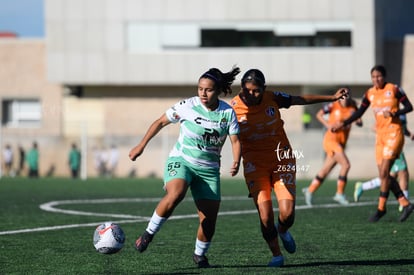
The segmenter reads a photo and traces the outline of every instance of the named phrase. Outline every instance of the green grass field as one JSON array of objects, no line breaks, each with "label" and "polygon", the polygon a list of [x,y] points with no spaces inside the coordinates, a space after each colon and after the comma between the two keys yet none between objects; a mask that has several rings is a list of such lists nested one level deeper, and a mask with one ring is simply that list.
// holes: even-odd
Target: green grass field
[{"label": "green grass field", "polygon": [[[192,256],[198,220],[195,216],[195,207],[190,197],[179,205],[172,217],[155,237],[147,251],[141,254],[135,251],[133,244],[136,238],[146,227],[146,219],[151,215],[159,197],[163,195],[161,179],[91,179],[87,181],[51,178],[35,180],[1,178],[0,183],[0,274],[244,274],[333,274],[338,273],[361,274],[409,274],[414,272],[414,214],[404,223],[397,222],[399,215],[395,199],[390,197],[387,214],[376,224],[367,223],[367,219],[376,208],[378,190],[365,192],[360,203],[352,203],[347,207],[339,206],[331,200],[335,190],[335,182],[328,180],[316,194],[313,208],[306,207],[301,189],[307,185],[307,181],[298,182],[296,222],[291,230],[297,244],[297,253],[291,254],[285,253],[285,267],[276,269],[265,267],[271,256],[261,235],[257,215],[251,200],[247,198],[245,184],[240,180],[224,180],[222,184],[223,199],[214,239],[208,254],[209,260],[215,268],[202,270],[196,268],[192,261]],[[113,221],[120,224],[126,235],[125,247],[118,254],[106,255],[97,253],[93,246],[92,237],[96,226],[105,221]],[[350,181],[347,190],[347,196],[352,201],[354,181]],[[39,205],[49,206],[49,211],[42,210]],[[98,199],[114,199],[104,201]]]}]

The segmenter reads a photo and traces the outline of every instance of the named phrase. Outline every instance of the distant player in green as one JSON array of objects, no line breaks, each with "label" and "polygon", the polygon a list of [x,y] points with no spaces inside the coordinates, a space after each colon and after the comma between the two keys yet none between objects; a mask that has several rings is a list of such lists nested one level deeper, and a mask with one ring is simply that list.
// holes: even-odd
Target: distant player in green
[{"label": "distant player in green", "polygon": [[78,178],[79,174],[81,158],[81,154],[77,147],[77,146],[74,142],[71,146],[71,149],[69,153],[68,161],[69,167],[71,171],[71,177],[75,179],[76,178]]},{"label": "distant player in green", "polygon": [[160,229],[162,225],[171,215],[176,207],[184,198],[189,187],[196,205],[199,218],[199,223],[193,259],[199,268],[210,267],[206,254],[212,241],[221,199],[220,184],[220,164],[221,150],[228,135],[231,142],[233,161],[230,171],[231,177],[238,173],[241,156],[241,145],[238,137],[239,129],[236,115],[230,105],[218,98],[221,93],[225,95],[231,93],[231,85],[240,69],[236,67],[226,74],[215,68],[210,69],[199,78],[198,85],[198,95],[181,101],[169,109],[158,119],[154,121],[139,144],[132,149],[129,154],[130,159],[134,160],[142,154],[149,141],[163,128],[172,123],[180,123],[180,133],[178,139],[167,160],[164,172],[164,188],[166,193],[157,206],[144,232],[135,242],[136,249],[140,252],[145,251],[155,235]]},{"label": "distant player in green", "polygon": [[28,165],[29,170],[28,175],[31,178],[38,178],[39,176],[39,171],[38,173],[39,165],[39,154],[37,142],[33,142],[32,148],[29,151],[26,156],[26,161]]}]

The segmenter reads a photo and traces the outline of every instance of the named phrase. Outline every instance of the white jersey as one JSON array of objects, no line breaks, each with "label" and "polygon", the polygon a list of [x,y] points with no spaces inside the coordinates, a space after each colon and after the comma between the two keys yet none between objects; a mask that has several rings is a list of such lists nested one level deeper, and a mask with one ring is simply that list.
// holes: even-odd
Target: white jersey
[{"label": "white jersey", "polygon": [[177,103],[165,112],[167,117],[172,123],[180,122],[181,124],[179,137],[174,147],[170,153],[170,157],[181,157],[191,164],[198,167],[200,166],[208,168],[220,168],[220,156],[221,150],[225,142],[227,135],[232,135],[239,134],[239,127],[236,116],[230,105],[219,99],[219,105],[217,109],[213,111],[209,111],[200,101],[199,97],[196,96]]}]

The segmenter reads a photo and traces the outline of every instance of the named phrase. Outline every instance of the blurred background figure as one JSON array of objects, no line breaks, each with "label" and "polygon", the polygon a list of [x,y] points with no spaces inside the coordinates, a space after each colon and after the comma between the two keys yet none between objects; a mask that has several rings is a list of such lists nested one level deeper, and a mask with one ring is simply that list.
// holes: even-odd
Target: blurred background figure
[{"label": "blurred background figure", "polygon": [[113,144],[110,149],[109,152],[108,167],[107,176],[112,177],[116,176],[115,175],[115,173],[119,160],[119,151],[117,147]]},{"label": "blurred background figure", "polygon": [[78,146],[74,143],[73,143],[69,152],[68,163],[71,172],[71,176],[74,180],[75,179],[79,177],[80,166],[81,162],[81,154],[77,147]]},{"label": "blurred background figure", "polygon": [[107,173],[107,165],[108,155],[106,151],[105,153],[105,148],[94,147],[94,154],[95,168],[98,176],[101,177],[106,175]]},{"label": "blurred background figure", "polygon": [[[339,175],[337,179],[337,190],[333,200],[343,205],[347,205],[349,203],[345,195],[345,190],[347,183],[347,178],[351,165],[345,150],[351,129],[351,125],[335,133],[330,130],[337,123],[343,121],[351,116],[358,108],[355,100],[348,96],[348,97],[325,105],[317,112],[316,117],[319,122],[325,127],[326,131],[323,140],[323,149],[326,155],[323,165],[311,182],[308,187],[302,190],[305,196],[305,201],[308,206],[312,206],[312,201],[314,193],[321,187],[326,178],[338,164],[340,165]],[[362,120],[359,118],[356,123],[357,126],[362,127]]]},{"label": "blurred background figure", "polygon": [[13,176],[15,175],[12,167],[13,161],[13,152],[11,146],[8,144],[6,144],[4,149],[3,150],[3,159],[4,175],[7,176]]},{"label": "blurred background figure", "polygon": [[23,173],[25,166],[25,151],[22,145],[18,145],[18,154],[19,158],[18,160],[18,164],[17,173],[16,171],[17,176],[23,175]]},{"label": "blurred background figure", "polygon": [[303,128],[304,130],[308,130],[310,127],[310,125],[312,121],[312,117],[310,113],[305,110],[303,114],[302,113],[302,118]]},{"label": "blurred background figure", "polygon": [[39,176],[39,170],[38,172],[39,166],[39,155],[38,146],[37,142],[33,142],[32,147],[29,151],[26,158],[27,163],[29,168],[28,177],[31,178],[38,178]]}]

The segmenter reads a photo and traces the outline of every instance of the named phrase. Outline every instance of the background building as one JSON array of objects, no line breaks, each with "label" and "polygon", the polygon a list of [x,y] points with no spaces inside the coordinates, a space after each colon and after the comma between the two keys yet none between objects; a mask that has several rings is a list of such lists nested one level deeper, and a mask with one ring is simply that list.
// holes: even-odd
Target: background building
[{"label": "background building", "polygon": [[[68,175],[66,156],[70,143],[77,142],[83,146],[85,165],[89,176],[97,175],[95,168],[95,154],[99,148],[106,149],[115,144],[119,150],[120,156],[117,172],[118,176],[125,176],[135,169],[139,176],[155,175],[160,176],[165,158],[176,139],[178,126],[170,126],[152,141],[142,158],[133,164],[127,157],[129,149],[139,141],[152,121],[179,99],[195,95],[198,77],[211,66],[228,71],[235,63],[244,71],[250,68],[259,68],[266,73],[268,87],[296,94],[318,93],[327,94],[344,85],[351,87],[354,96],[360,97],[371,83],[368,70],[375,64],[384,64],[389,69],[389,81],[400,83],[413,99],[414,82],[410,78],[410,72],[413,68],[414,40],[406,34],[414,32],[414,21],[408,12],[414,8],[414,1],[369,0],[277,0],[236,1],[164,0],[45,0],[46,40],[34,42],[41,51],[30,49],[31,57],[41,63],[36,80],[54,89],[30,85],[32,89],[23,88],[18,80],[7,86],[0,80],[0,94],[4,113],[10,101],[37,100],[38,120],[37,126],[13,125],[3,116],[3,140],[21,140],[26,143],[34,138],[38,139],[42,158],[42,167],[44,174],[53,164],[57,175]],[[282,111],[288,133],[294,146],[304,157],[297,162],[307,170],[298,173],[298,177],[312,178],[322,164],[322,127],[314,118],[308,131],[303,130],[301,118],[305,110],[314,116],[321,104],[303,107],[298,106]],[[350,138],[348,153],[352,163],[350,177],[371,177],[377,174],[374,159],[374,134],[370,128],[373,124],[373,116],[367,113],[364,117],[365,127],[360,129],[354,128]],[[33,75],[24,62],[5,45],[12,44],[19,48],[30,47],[30,41],[11,39],[0,44],[1,51],[13,69],[0,73],[0,79],[18,78],[22,75]],[[227,175],[231,158],[228,148],[223,148],[223,176]],[[408,140],[405,151],[413,152]],[[414,159],[407,153],[408,162],[412,163]],[[414,117],[410,113],[409,126]],[[240,87],[234,86],[234,94]]]}]

